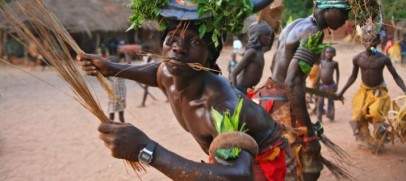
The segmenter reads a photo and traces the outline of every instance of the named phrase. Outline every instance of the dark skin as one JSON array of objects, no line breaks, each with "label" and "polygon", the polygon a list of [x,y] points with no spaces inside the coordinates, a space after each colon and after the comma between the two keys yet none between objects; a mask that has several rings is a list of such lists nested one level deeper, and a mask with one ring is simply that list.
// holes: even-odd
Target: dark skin
[{"label": "dark skin", "polygon": [[251,88],[256,86],[259,82],[262,76],[265,61],[264,58],[264,53],[269,50],[272,46],[273,38],[273,33],[271,32],[267,34],[260,35],[259,40],[262,46],[267,48],[264,50],[259,50],[252,48],[245,51],[244,55],[241,60],[232,72],[231,77],[232,84],[238,87],[247,88]]},{"label": "dark skin", "polygon": [[397,72],[392,63],[390,59],[385,55],[379,52],[375,54],[371,51],[370,47],[375,47],[380,43],[378,36],[371,44],[369,48],[359,54],[353,58],[353,68],[352,73],[347,82],[343,88],[339,93],[338,96],[342,98],[347,89],[354,83],[357,78],[358,71],[361,70],[361,76],[362,82],[366,85],[370,87],[374,87],[379,85],[384,82],[383,71],[386,66],[396,83],[402,91],[406,93],[406,87],[404,82]]},{"label": "dark skin", "polygon": [[[307,75],[303,73],[298,65],[298,60],[293,58],[293,56],[300,44],[300,41],[304,41],[308,38],[310,34],[316,34],[317,32],[327,28],[337,29],[343,25],[348,18],[348,11],[341,9],[325,9],[327,10],[316,9],[314,12],[314,19],[311,17],[296,20],[286,27],[282,32],[279,39],[279,45],[272,67],[272,79],[280,84],[284,84],[288,91],[288,98],[291,104],[292,112],[297,121],[295,127],[306,126],[308,130],[307,136],[311,136],[315,135],[313,127],[307,108],[305,96],[305,82]],[[304,147],[304,151],[309,152],[319,152],[321,148],[318,139],[305,143]],[[320,173],[304,173],[305,180],[315,180],[319,177]]]},{"label": "dark skin", "polygon": [[[246,123],[248,129],[247,133],[253,137],[261,148],[279,139],[279,130],[275,130],[276,123],[261,107],[245,98],[240,92],[231,87],[228,81],[222,77],[211,72],[197,71],[190,68],[184,63],[199,63],[208,67],[208,59],[211,53],[207,48],[207,43],[199,37],[198,33],[187,29],[182,35],[180,31],[170,31],[163,45],[163,56],[172,60],[155,66],[140,65],[122,72],[116,76],[137,81],[144,84],[161,88],[167,95],[174,114],[181,126],[193,136],[204,152],[208,153],[209,146],[213,138],[217,136],[210,113],[211,107],[222,112],[228,109],[234,111],[240,96],[244,99],[240,117],[240,125]],[[159,170],[173,180],[253,180],[254,159],[245,150],[230,166],[226,166],[193,162],[170,151],[158,144],[154,151],[154,158],[150,165]],[[138,161],[138,153],[152,140],[140,130],[131,124],[108,124],[104,123],[99,126],[100,137],[111,151],[113,156],[117,158]],[[93,55],[85,55],[80,62],[82,68],[89,75],[95,75],[98,70],[106,76],[112,76],[130,65],[113,64]]]},{"label": "dark skin", "polygon": [[[324,53],[324,58],[326,59],[321,61],[321,69],[320,74],[318,78],[324,85],[328,85],[335,82],[334,93],[337,89],[337,87],[339,83],[339,69],[338,62],[334,61],[333,58],[336,54],[336,52],[334,48],[330,47],[327,47]],[[317,111],[317,117],[321,122],[322,113],[321,111]],[[318,102],[319,106],[321,103],[322,105],[323,99],[319,99]],[[334,81],[334,72],[336,72],[336,81]]]},{"label": "dark skin", "polygon": [[[336,87],[338,85],[339,81],[340,74],[339,73],[339,69],[338,62],[334,61],[333,58],[336,54],[334,49],[330,47],[331,48],[327,48],[325,52],[325,60],[321,61],[321,65],[322,67],[320,73],[320,81],[324,84],[336,83]],[[336,72],[336,81],[334,81],[333,74],[334,76],[334,72]]]}]

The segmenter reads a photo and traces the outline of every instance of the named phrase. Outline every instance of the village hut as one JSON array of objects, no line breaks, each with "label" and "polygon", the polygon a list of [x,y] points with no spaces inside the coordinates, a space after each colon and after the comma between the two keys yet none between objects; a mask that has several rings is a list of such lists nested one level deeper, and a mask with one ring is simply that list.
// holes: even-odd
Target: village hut
[{"label": "village hut", "polygon": [[[92,53],[97,53],[96,49],[102,45],[107,47],[115,46],[120,43],[133,44],[137,43],[152,42],[151,44],[160,44],[160,36],[154,36],[158,34],[156,22],[148,22],[143,25],[142,28],[136,31],[126,31],[130,25],[128,19],[132,12],[127,7],[129,1],[123,0],[89,0],[85,1],[81,0],[43,0],[44,3],[49,9],[61,22],[67,29],[78,44],[85,52]],[[3,42],[6,33],[12,29],[0,15],[0,37]],[[28,3],[32,0],[20,0],[19,2]]]}]

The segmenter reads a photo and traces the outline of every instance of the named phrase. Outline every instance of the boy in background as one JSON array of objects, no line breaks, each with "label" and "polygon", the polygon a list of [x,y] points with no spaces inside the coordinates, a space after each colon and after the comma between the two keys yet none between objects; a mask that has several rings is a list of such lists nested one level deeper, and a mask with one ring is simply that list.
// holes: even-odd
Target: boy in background
[{"label": "boy in background", "polygon": [[228,64],[228,70],[227,68],[229,75],[229,79],[231,82],[231,74],[234,69],[237,65],[238,61],[237,63],[236,57],[236,53],[233,52],[231,55],[231,59]]},{"label": "boy in background", "polygon": [[[319,89],[323,91],[331,93],[335,93],[337,90],[340,75],[339,74],[339,67],[338,62],[333,60],[336,54],[336,49],[330,46],[325,48],[324,54],[324,58],[321,62],[321,70],[319,75],[320,85]],[[330,122],[334,120],[335,111],[334,106],[334,99],[332,98],[328,98],[327,114],[325,115],[329,118]],[[324,106],[324,97],[319,96],[318,101],[317,118],[319,122],[322,122],[322,115],[325,111]],[[334,81],[334,71],[336,75],[336,81]]]}]

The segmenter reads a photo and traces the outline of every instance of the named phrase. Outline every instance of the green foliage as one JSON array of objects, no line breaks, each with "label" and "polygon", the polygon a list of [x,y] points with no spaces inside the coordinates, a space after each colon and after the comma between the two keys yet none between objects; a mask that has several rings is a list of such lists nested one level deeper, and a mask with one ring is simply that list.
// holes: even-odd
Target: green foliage
[{"label": "green foliage", "polygon": [[286,25],[287,25],[293,22],[293,20],[292,16],[290,16],[286,23]]},{"label": "green foliage", "polygon": [[312,66],[306,62],[302,60],[299,60],[298,64],[300,68],[304,74],[309,74],[311,72]]},{"label": "green foliage", "polygon": [[381,1],[383,8],[384,15],[384,19],[391,19],[392,15],[393,16],[395,20],[399,20],[406,19],[406,13],[405,9],[406,5],[406,1],[404,0],[383,0],[385,1]]},{"label": "green foliage", "polygon": [[[306,48],[307,50],[311,52],[320,55],[323,50],[325,47],[333,45],[335,43],[330,42],[324,43],[322,43],[322,32],[320,31],[317,33],[309,36],[306,41],[301,41],[300,43],[300,47]],[[311,65],[306,62],[302,60],[299,60],[298,64],[303,73],[308,74],[309,74],[312,68],[312,65]]]},{"label": "green foliage", "polygon": [[214,120],[214,124],[217,132],[220,134],[225,132],[236,131],[246,132],[245,126],[245,122],[239,130],[238,126],[239,128],[239,123],[240,111],[241,113],[243,99],[241,97],[238,103],[233,115],[231,117],[230,114],[230,110],[225,110],[223,115],[216,110],[212,107],[211,109],[211,113]]},{"label": "green foliage", "polygon": [[216,156],[225,160],[230,160],[238,158],[238,157],[241,152],[241,148],[224,149],[220,149],[222,148],[218,149],[217,148],[215,155]]},{"label": "green foliage", "polygon": [[317,54],[320,54],[325,47],[330,46],[335,44],[331,42],[323,43],[322,42],[322,33],[320,30],[319,32],[313,35],[310,35],[306,41],[302,41],[300,42],[300,46],[305,48],[310,51]]},{"label": "green foliage", "polygon": [[[303,18],[308,16],[312,14],[313,8],[313,1],[311,0],[283,0],[284,8],[284,10],[281,17],[281,22],[288,22],[288,20],[290,17],[294,20],[299,18]],[[286,26],[288,23],[284,25]]]},{"label": "green foliage", "polygon": [[148,20],[155,21],[159,22],[161,30],[162,28],[163,30],[166,26],[166,21],[160,16],[161,8],[165,6],[169,1],[170,0],[131,0],[131,2],[128,7],[129,9],[133,11],[133,15],[129,16],[129,21],[133,23],[132,24],[128,29],[129,30],[134,29],[138,29],[142,24],[143,23]]},{"label": "green foliage", "polygon": [[189,1],[198,3],[198,11],[200,16],[209,13],[215,18],[204,19],[202,24],[200,30],[199,28],[199,33],[201,37],[207,32],[213,32],[212,39],[216,46],[220,43],[218,37],[221,37],[221,34],[225,32],[236,33],[236,34],[240,33],[244,24],[244,19],[249,16],[253,14],[253,3],[249,0],[189,0]]},{"label": "green foliage", "polygon": [[[253,14],[253,3],[249,0],[188,0],[188,2],[194,3],[198,3],[198,12],[200,16],[204,15],[208,13],[212,15],[213,18],[209,18],[202,20],[199,29],[200,38],[204,36],[206,32],[212,32],[213,34],[211,38],[215,45],[219,45],[221,35],[226,32],[239,34],[240,33],[244,24],[244,19]],[[133,14],[129,19],[132,23],[129,29],[137,29],[147,20],[157,21],[163,30],[166,26],[166,20],[160,16],[161,8],[165,6],[170,0],[131,0],[129,7],[133,12]]]},{"label": "green foliage", "polygon": [[[245,127],[245,123],[244,123],[239,130],[238,126],[239,128],[239,120],[240,114],[242,107],[243,100],[241,97],[232,116],[230,116],[230,110],[226,110],[223,115],[216,110],[212,107],[211,109],[211,113],[214,120],[214,124],[217,132],[220,134],[225,132],[229,132],[236,131],[246,132],[247,130]],[[241,150],[240,148],[230,148],[228,149],[217,149],[215,155],[216,156],[222,159],[226,160],[238,158],[239,154],[240,154]]]}]

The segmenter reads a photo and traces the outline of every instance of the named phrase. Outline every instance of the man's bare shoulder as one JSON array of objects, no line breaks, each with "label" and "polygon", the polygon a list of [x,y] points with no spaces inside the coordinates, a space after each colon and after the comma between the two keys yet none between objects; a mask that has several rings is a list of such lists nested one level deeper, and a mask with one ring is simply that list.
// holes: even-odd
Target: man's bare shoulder
[{"label": "man's bare shoulder", "polygon": [[294,42],[306,39],[312,34],[316,34],[319,31],[317,26],[313,23],[312,22],[310,17],[299,20],[293,27],[292,27],[287,35],[288,35],[288,42]]},{"label": "man's bare shoulder", "polygon": [[353,62],[355,63],[364,57],[365,57],[366,53],[364,50],[363,52],[362,52],[358,54],[353,57]]},{"label": "man's bare shoulder", "polygon": [[244,52],[244,53],[243,57],[247,57],[254,58],[256,57],[252,57],[257,55],[257,50],[256,50],[252,48],[248,49]]},{"label": "man's bare shoulder", "polygon": [[377,56],[378,58],[383,60],[384,61],[391,61],[391,59],[386,55],[380,52],[379,51],[377,55],[379,56]]}]

